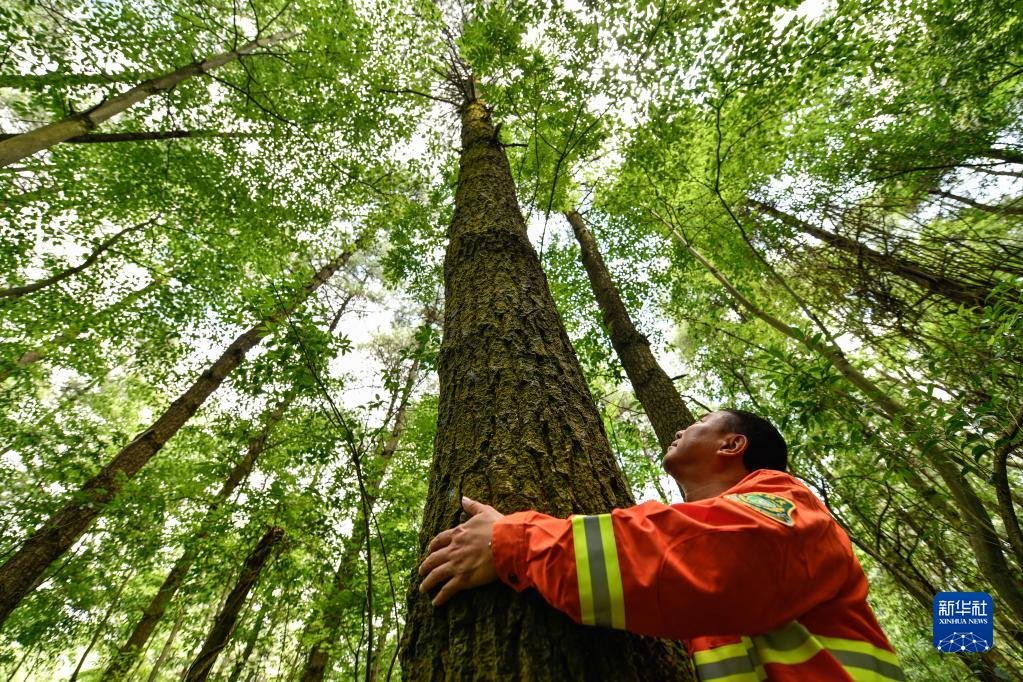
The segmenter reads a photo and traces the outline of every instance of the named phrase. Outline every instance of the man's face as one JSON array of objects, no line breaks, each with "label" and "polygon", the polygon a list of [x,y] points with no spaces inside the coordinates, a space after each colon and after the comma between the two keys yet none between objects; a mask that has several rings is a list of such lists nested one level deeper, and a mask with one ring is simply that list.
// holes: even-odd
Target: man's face
[{"label": "man's face", "polygon": [[730,414],[723,412],[710,412],[685,429],[678,432],[675,439],[667,449],[662,461],[662,466],[667,473],[677,479],[682,480],[711,471],[715,457],[718,451],[726,442],[726,438],[730,433]]}]

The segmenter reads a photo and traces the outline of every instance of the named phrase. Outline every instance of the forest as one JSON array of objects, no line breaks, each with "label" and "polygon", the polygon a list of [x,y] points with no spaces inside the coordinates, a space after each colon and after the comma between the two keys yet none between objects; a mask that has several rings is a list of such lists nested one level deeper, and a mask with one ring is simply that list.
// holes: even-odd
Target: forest
[{"label": "forest", "polygon": [[[629,2],[474,0],[4,0],[0,11],[0,680],[636,680],[695,679],[679,644],[572,624],[534,594],[492,585],[433,609],[414,576],[431,536],[460,522],[462,494],[507,512],[534,509],[557,516],[601,513],[646,499],[683,501],[659,462],[674,434],[705,412],[733,406],[769,417],[790,443],[790,470],[814,491],[848,535],[870,581],[870,601],[910,680],[1023,680],[1023,18],[1014,2],[949,0],[636,0]],[[988,592],[994,599],[995,646],[983,654],[939,654],[931,643],[932,599],[942,591]]]}]

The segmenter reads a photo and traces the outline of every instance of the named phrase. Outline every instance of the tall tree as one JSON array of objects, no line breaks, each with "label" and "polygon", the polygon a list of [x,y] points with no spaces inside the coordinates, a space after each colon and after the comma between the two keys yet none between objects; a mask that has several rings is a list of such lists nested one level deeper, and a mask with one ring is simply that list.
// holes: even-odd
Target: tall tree
[{"label": "tall tree", "polygon": [[119,452],[102,470],[86,482],[71,501],[52,516],[26,540],[22,546],[0,568],[0,624],[4,621],[25,595],[29,593],[39,581],[49,565],[68,550],[119,491],[125,481],[133,477],[191,417],[242,361],[247,353],[272,331],[274,325],[281,321],[334,274],[352,256],[355,246],[344,251],[319,269],[292,299],[235,339],[215,363],[147,429]]},{"label": "tall tree", "polygon": [[242,607],[245,603],[248,595],[259,579],[260,575],[274,551],[284,538],[284,531],[277,527],[271,527],[264,534],[244,561],[237,580],[216,617],[201,649],[184,675],[186,682],[201,682],[209,676],[221,652],[228,643]]},{"label": "tall tree", "polygon": [[295,32],[288,31],[257,38],[229,51],[208,57],[155,78],[144,81],[128,91],[104,101],[87,111],[76,114],[5,140],[0,140],[0,167],[4,167],[56,144],[89,132],[105,121],[156,94],[169,91],[184,81],[196,75],[205,74],[250,54],[261,48],[269,47],[295,36]]},{"label": "tall tree", "polygon": [[175,562],[157,591],[144,609],[141,616],[103,674],[103,679],[115,680],[122,679],[133,666],[187,575],[197,556],[200,541],[212,530],[211,526],[215,513],[234,493],[250,474],[259,456],[264,450],[274,427],[282,418],[295,394],[289,394],[263,416],[261,429],[250,438],[245,453],[234,465],[212,502],[191,544],[186,548]]},{"label": "tall tree", "polygon": [[[461,159],[444,268],[445,302],[443,337],[439,359],[440,403],[435,450],[421,536],[421,551],[432,536],[458,522],[462,495],[483,499],[505,512],[531,508],[558,515],[606,512],[614,507],[632,505],[633,499],[611,452],[601,422],[555,308],[537,256],[527,236],[508,162],[489,109],[480,98],[474,76],[456,61],[450,79],[461,102]],[[619,632],[581,626],[549,608],[535,594],[522,597],[499,585],[467,594],[436,610],[412,583],[409,595],[409,612],[401,656],[404,678],[411,680],[490,678],[525,679],[686,679],[686,659],[680,647]],[[495,632],[515,633],[515,637],[494,637]]]},{"label": "tall tree", "polygon": [[648,338],[637,330],[624,304],[601,254],[596,240],[578,211],[571,210],[566,215],[581,249],[581,258],[613,346],[629,378],[635,393],[653,427],[662,451],[666,450],[674,439],[676,433],[694,422],[695,418],[671,380],[652,354]]}]

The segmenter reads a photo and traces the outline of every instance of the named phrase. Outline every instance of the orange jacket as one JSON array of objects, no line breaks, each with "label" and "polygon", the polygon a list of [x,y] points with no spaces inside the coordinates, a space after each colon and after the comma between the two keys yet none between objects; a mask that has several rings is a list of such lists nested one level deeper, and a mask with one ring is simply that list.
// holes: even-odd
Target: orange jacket
[{"label": "orange jacket", "polygon": [[558,519],[531,511],[508,515],[494,526],[492,544],[496,573],[514,589],[536,588],[549,603],[580,623],[624,629],[640,634],[686,640],[701,680],[723,682],[774,680],[845,680],[886,682],[903,678],[897,659],[866,601],[867,581],[847,538],[815,495],[792,476],[778,471],[757,470],[717,497],[671,506],[652,501],[606,514]]}]

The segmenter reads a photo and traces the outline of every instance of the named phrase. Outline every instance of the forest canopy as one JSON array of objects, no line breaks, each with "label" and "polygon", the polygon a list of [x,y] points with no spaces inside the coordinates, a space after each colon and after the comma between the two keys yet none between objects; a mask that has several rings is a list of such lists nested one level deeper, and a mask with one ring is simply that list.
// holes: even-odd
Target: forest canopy
[{"label": "forest canopy", "polygon": [[[456,490],[485,491],[498,509],[590,514],[644,499],[682,500],[659,463],[672,434],[706,411],[733,406],[769,417],[789,440],[791,471],[818,495],[850,538],[871,583],[870,602],[911,680],[1023,679],[1023,21],[1011,3],[898,0],[875,2],[431,2],[272,0],[237,2],[9,0],[0,9],[0,672],[7,680],[427,679],[419,665],[441,628],[409,588],[430,531],[457,522]],[[983,655],[938,654],[931,643],[931,600],[942,591],[988,591],[995,600],[995,647]],[[513,183],[478,192],[467,179],[470,104],[480,112]],[[590,491],[548,482],[573,480],[565,451],[610,448]],[[518,364],[529,361],[546,380],[505,389]],[[499,213],[525,238],[484,232]],[[563,356],[540,357],[564,339]],[[530,478],[546,465],[554,478]]]}]

